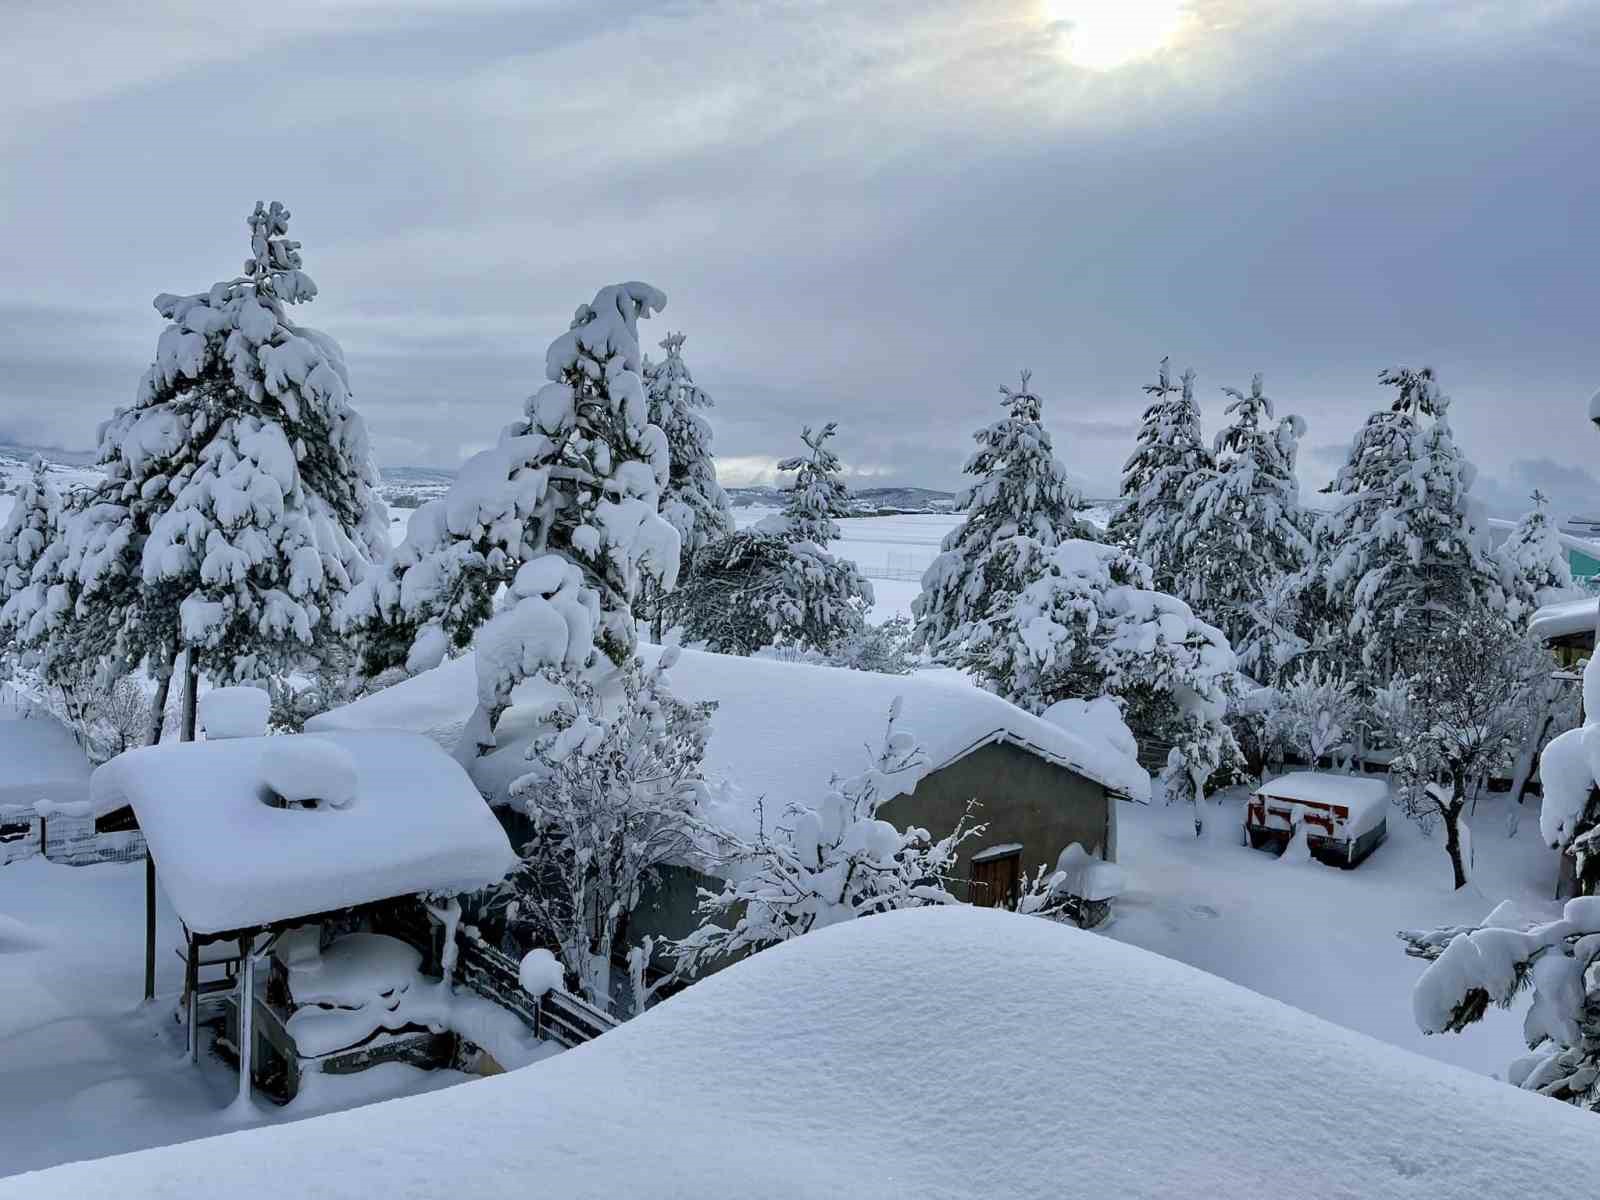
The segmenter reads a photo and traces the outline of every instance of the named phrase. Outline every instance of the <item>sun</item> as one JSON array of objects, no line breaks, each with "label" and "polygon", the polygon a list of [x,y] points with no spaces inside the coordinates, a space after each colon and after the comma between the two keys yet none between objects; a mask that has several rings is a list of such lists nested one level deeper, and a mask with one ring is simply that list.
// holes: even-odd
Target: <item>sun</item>
[{"label": "sun", "polygon": [[1192,19],[1187,0],[1043,0],[1044,15],[1058,34],[1065,59],[1077,66],[1092,71],[1109,71],[1153,55],[1172,45]]}]

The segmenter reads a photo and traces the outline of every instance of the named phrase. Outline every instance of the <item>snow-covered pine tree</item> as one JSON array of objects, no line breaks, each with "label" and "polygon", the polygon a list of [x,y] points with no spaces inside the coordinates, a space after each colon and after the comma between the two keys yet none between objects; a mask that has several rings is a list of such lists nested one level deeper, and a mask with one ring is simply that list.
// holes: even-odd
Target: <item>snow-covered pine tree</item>
[{"label": "snow-covered pine tree", "polygon": [[1224,721],[1227,689],[1237,664],[1223,632],[1197,618],[1182,599],[1152,590],[1150,567],[1124,548],[1072,539],[1048,551],[1027,538],[1012,538],[1000,548],[1001,568],[1029,581],[1007,607],[978,623],[953,664],[971,673],[982,686],[1037,714],[1059,701],[1114,697],[1131,729],[1174,746],[1165,775],[1169,799],[1188,800],[1195,806],[1197,830],[1208,822],[1205,783],[1219,767],[1241,761],[1237,746]]},{"label": "snow-covered pine tree", "polygon": [[188,650],[191,665],[215,676],[254,679],[300,665],[331,628],[332,609],[388,543],[385,512],[372,490],[376,480],[363,420],[349,404],[348,378],[337,342],[288,319],[285,306],[312,300],[317,288],[301,268],[299,243],[286,238],[290,213],[275,201],[250,213],[251,254],[241,275],[193,296],[158,295],[154,306],[169,321],[132,405],[118,411],[99,433],[104,485],[63,522],[62,538],[37,568],[16,619],[48,659],[107,658],[124,670],[147,661],[158,679],[167,678],[176,651]]},{"label": "snow-covered pine tree", "polygon": [[1379,381],[1398,390],[1390,409],[1372,414],[1354,439],[1346,462],[1330,486],[1341,502],[1318,523],[1316,573],[1333,625],[1334,653],[1340,662],[1361,662],[1370,687],[1411,669],[1414,652],[1443,613],[1464,613],[1475,607],[1501,608],[1505,601],[1480,515],[1468,496],[1476,472],[1455,445],[1448,421],[1448,399],[1440,393],[1430,368],[1384,371]]},{"label": "snow-covered pine tree", "polygon": [[1162,358],[1156,382],[1143,388],[1150,400],[1142,416],[1136,450],[1124,466],[1121,489],[1123,503],[1108,526],[1108,540],[1135,554],[1152,568],[1154,587],[1169,594],[1182,595],[1188,591],[1187,569],[1183,551],[1185,492],[1191,480],[1214,467],[1214,457],[1203,441],[1198,406],[1193,396],[1194,372],[1185,370],[1178,387],[1171,382],[1169,359]]},{"label": "snow-covered pine tree", "polygon": [[[659,344],[666,354],[660,362],[645,360],[643,372],[649,406],[649,421],[664,431],[669,451],[669,478],[660,500],[661,515],[679,532],[681,547],[680,582],[694,571],[695,556],[709,544],[729,536],[734,530],[731,504],[718,481],[712,450],[713,431],[701,411],[714,406],[711,397],[695,382],[681,354],[685,335],[671,332]],[[666,606],[663,596],[647,584],[634,602],[637,617],[654,621],[654,639],[659,643],[665,635]]]},{"label": "snow-covered pine tree", "polygon": [[[38,455],[30,463],[30,473],[20,485],[6,520],[0,527],[0,612],[12,595],[27,586],[34,565],[44,553],[51,540],[61,513],[61,498],[49,477],[49,465]],[[0,617],[0,628],[4,628],[4,620]]]},{"label": "snow-covered pine tree", "polygon": [[[675,945],[678,972],[692,976],[717,960],[782,942],[841,921],[904,908],[957,902],[946,886],[961,842],[982,832],[966,818],[939,840],[921,828],[899,829],[876,814],[895,792],[888,785],[893,776],[920,766],[925,760],[913,734],[897,728],[901,705],[899,697],[891,704],[885,736],[867,771],[851,778],[834,777],[828,792],[814,808],[793,806],[768,825],[764,813],[756,839],[749,844],[732,841],[725,851],[730,879],[721,892],[700,891],[702,926]],[[730,925],[717,924],[717,918],[732,918]]]},{"label": "snow-covered pine tree", "polygon": [[1550,518],[1548,497],[1536,489],[1532,494],[1533,507],[1522,516],[1497,553],[1509,614],[1514,622],[1526,622],[1540,606],[1557,600],[1574,590],[1574,583],[1565,549]]},{"label": "snow-covered pine tree", "polygon": [[843,466],[828,444],[837,431],[832,421],[819,430],[802,430],[808,453],[781,461],[778,470],[796,474],[784,511],[707,546],[697,560],[695,571],[670,602],[686,643],[702,642],[715,651],[748,655],[770,645],[826,652],[860,632],[874,598],[872,587],[852,561],[831,555],[825,547],[841,535],[836,519],[849,514],[849,492],[839,477]]},{"label": "snow-covered pine tree", "polygon": [[[670,473],[666,435],[649,420],[636,322],[664,306],[666,297],[648,284],[631,282],[603,287],[546,352],[546,384],[527,401],[523,418],[504,429],[496,446],[467,460],[446,496],[416,509],[403,542],[350,596],[342,611],[342,626],[355,639],[369,675],[399,667],[413,673],[438,664],[449,650],[476,642],[480,708],[472,733],[482,746],[492,745],[492,727],[517,682],[548,667],[577,670],[591,663],[597,650],[619,666],[630,658],[637,642],[631,607],[643,577],[665,590],[672,588],[679,566],[679,535],[659,514],[659,494]],[[501,586],[509,587],[497,613],[493,601]]]},{"label": "snow-covered pine tree", "polygon": [[1006,415],[972,434],[978,446],[962,470],[976,480],[958,495],[956,505],[966,512],[965,520],[944,538],[941,553],[922,576],[922,591],[913,602],[916,643],[944,654],[956,653],[975,623],[1019,590],[1024,581],[999,570],[994,553],[1008,539],[1024,536],[1048,550],[1068,538],[1096,538],[1096,532],[1078,516],[1084,500],[1053,451],[1050,435],[1042,423],[1042,402],[1030,386],[1030,372],[1023,371],[1019,388],[1000,387]]},{"label": "snow-covered pine tree", "polygon": [[1311,545],[1304,531],[1295,468],[1297,444],[1306,426],[1297,415],[1274,421],[1272,401],[1262,391],[1262,376],[1254,375],[1249,393],[1223,388],[1230,401],[1225,411],[1233,420],[1215,439],[1215,468],[1195,474],[1184,489],[1185,512],[1180,544],[1183,559],[1190,564],[1185,597],[1209,621],[1222,629],[1237,652],[1241,669],[1264,683],[1273,683],[1284,664],[1302,642],[1293,629],[1283,627],[1283,607],[1273,602],[1279,581],[1302,570],[1310,559]]}]

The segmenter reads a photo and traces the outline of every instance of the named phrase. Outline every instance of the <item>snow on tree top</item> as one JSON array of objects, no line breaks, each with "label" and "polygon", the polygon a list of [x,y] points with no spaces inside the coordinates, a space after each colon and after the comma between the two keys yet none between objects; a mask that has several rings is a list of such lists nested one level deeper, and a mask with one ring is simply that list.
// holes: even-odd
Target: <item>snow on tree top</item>
[{"label": "snow on tree top", "polygon": [[[1149,798],[1149,777],[1133,758],[1106,740],[1100,728],[1079,732],[1054,725],[976,687],[924,675],[894,676],[813,665],[685,650],[669,674],[671,690],[681,701],[718,701],[705,760],[707,778],[731,783],[738,795],[719,798],[713,818],[737,834],[753,834],[757,799],[769,813],[780,813],[790,803],[815,804],[826,792],[833,773],[850,774],[865,766],[868,742],[880,733],[893,699],[903,697],[903,726],[921,743],[926,761],[890,781],[898,790],[910,792],[921,778],[981,746],[999,741],[1012,744],[1142,802]],[[309,730],[400,728],[430,735],[454,751],[477,702],[476,667],[470,654],[308,721]],[[506,798],[510,783],[530,770],[525,752],[551,696],[546,685],[533,680],[512,693],[512,706],[497,730],[498,748],[473,764],[473,779],[498,803]],[[638,652],[647,669],[655,666],[660,648],[641,644]]]},{"label": "snow on tree top", "polygon": [[[1561,1191],[1560,1167],[1600,1158],[1600,1125],[1592,1115],[1378,1042],[1162,956],[1036,917],[961,906],[914,909],[842,923],[741,960],[586,1048],[486,1082],[108,1159],[74,1163],[0,1183],[0,1196],[56,1200],[102,1195],[141,1200],[214,1192],[223,1162],[238,1200],[294,1194],[337,1200],[412,1194],[512,1200],[534,1191],[577,1196],[915,1196],[940,1200],[972,1195],[975,1179],[1002,1195],[1152,1200],[1196,1196],[1449,1200]],[[953,1061],[998,1082],[978,1105],[950,1093]]]},{"label": "snow on tree top", "polygon": [[[100,814],[131,804],[152,851],[166,894],[187,928],[199,933],[227,932],[423,891],[465,892],[499,881],[516,861],[504,832],[461,767],[429,740],[413,734],[364,732],[302,735],[164,744],[126,752],[96,770],[90,784],[91,800]],[[348,805],[311,808],[279,806],[272,780],[287,783],[300,799],[319,791],[349,797]],[[320,765],[332,772],[324,788],[305,776]],[[296,754],[301,743],[314,745],[321,756]]]}]

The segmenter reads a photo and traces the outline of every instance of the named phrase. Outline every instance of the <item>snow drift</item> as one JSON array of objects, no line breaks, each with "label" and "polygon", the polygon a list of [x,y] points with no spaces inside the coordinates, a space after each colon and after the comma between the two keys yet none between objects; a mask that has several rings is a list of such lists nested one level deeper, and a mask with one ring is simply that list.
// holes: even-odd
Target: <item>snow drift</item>
[{"label": "snow drift", "polygon": [[841,924],[753,956],[587,1046],[512,1074],[359,1110],[0,1180],[0,1200],[197,1195],[213,1190],[223,1163],[237,1197],[530,1196],[968,1197],[975,1189],[1022,1197],[1412,1197],[1481,1199],[1600,1155],[1600,1127],[1590,1115],[1377,1043],[1175,962],[1054,923],[988,909],[913,910]]}]

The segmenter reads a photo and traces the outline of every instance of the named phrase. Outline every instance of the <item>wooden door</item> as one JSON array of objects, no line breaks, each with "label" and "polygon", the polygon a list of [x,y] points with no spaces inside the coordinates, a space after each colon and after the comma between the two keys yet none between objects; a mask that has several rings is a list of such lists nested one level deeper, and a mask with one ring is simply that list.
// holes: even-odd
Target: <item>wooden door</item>
[{"label": "wooden door", "polygon": [[1005,855],[981,858],[972,863],[972,903],[977,906],[1015,909],[1021,880],[1020,850]]}]

